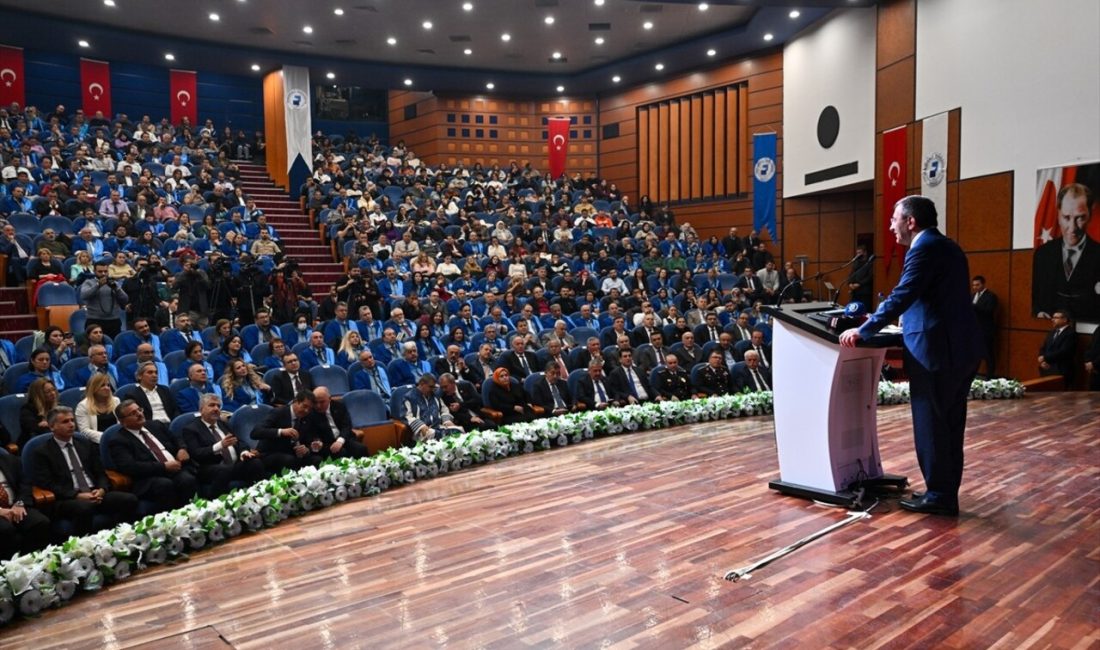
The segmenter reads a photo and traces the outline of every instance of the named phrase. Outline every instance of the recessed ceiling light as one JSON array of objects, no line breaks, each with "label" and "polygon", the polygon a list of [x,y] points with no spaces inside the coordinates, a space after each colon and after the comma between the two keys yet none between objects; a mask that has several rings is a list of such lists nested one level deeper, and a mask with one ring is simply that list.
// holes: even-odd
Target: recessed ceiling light
[{"label": "recessed ceiling light", "polygon": [[555,23],[555,18],[551,15],[547,15],[544,19],[544,23],[547,25],[551,25]]},{"label": "recessed ceiling light", "polygon": [[774,35],[770,33],[766,33],[763,37],[764,41],[769,41],[773,40],[774,36]]},{"label": "recessed ceiling light", "polygon": [[90,43],[86,40],[78,40],[78,45],[83,48],[87,48],[90,47]]},{"label": "recessed ceiling light", "polygon": [[307,25],[303,26],[302,31],[307,34],[311,34],[313,33],[313,29],[310,25]]},{"label": "recessed ceiling light", "polygon": [[605,1],[606,0],[594,0],[595,7],[596,6],[603,6]]},{"label": "recessed ceiling light", "polygon": [[405,86],[409,86],[413,85],[413,80],[409,78],[405,78],[407,79],[404,79],[404,84]]},{"label": "recessed ceiling light", "polygon": [[468,56],[471,55],[472,55],[473,51],[471,48],[465,48],[463,53]]},{"label": "recessed ceiling light", "polygon": [[491,90],[493,90],[495,88],[495,84],[493,82],[490,82],[486,83],[486,89]]},{"label": "recessed ceiling light", "polygon": [[431,30],[433,27],[433,23],[429,20],[425,20],[422,24],[423,29],[427,30]]},{"label": "recessed ceiling light", "polygon": [[800,17],[800,11],[796,9],[791,11],[790,10],[789,16],[791,19],[795,19],[799,17]]},{"label": "recessed ceiling light", "polygon": [[621,77],[618,75],[616,75],[612,77],[612,82],[617,84],[621,82]]},{"label": "recessed ceiling light", "polygon": [[344,10],[338,7],[333,10],[335,15],[340,16],[344,15]]},{"label": "recessed ceiling light", "polygon": [[551,57],[556,60],[563,58],[561,52],[557,51],[556,51],[552,53]]},{"label": "recessed ceiling light", "polygon": [[708,57],[712,57],[716,55],[716,53],[717,53],[715,49],[711,48],[712,49],[708,49],[706,53]]},{"label": "recessed ceiling light", "polygon": [[473,10],[473,4],[470,2],[464,2],[462,6],[463,10],[468,12]]},{"label": "recessed ceiling light", "polygon": [[335,75],[336,76],[334,72],[329,72],[326,74],[326,78],[330,80],[335,79]]},{"label": "recessed ceiling light", "polygon": [[397,44],[397,40],[395,37],[389,36],[386,41],[388,45],[393,46]]},{"label": "recessed ceiling light", "polygon": [[511,35],[506,32],[501,34],[501,40],[507,42],[511,40]]},{"label": "recessed ceiling light", "polygon": [[662,63],[658,63],[655,65],[655,69],[658,71],[660,71],[664,69],[664,64]]},{"label": "recessed ceiling light", "polygon": [[651,21],[647,21],[643,23],[643,28],[647,30],[653,29],[654,25]]},{"label": "recessed ceiling light", "polygon": [[698,6],[699,11],[707,11],[709,8],[709,4],[705,2],[700,2]]},{"label": "recessed ceiling light", "polygon": [[258,64],[252,64],[251,66],[251,70],[255,72],[257,72],[261,70],[261,66]]},{"label": "recessed ceiling light", "polygon": [[596,45],[601,45],[605,43],[605,39],[601,36],[602,37],[596,37],[594,41]]},{"label": "recessed ceiling light", "polygon": [[108,7],[115,7],[116,5],[115,0],[103,0],[103,4]]},{"label": "recessed ceiling light", "polygon": [[220,17],[219,14],[215,13],[210,13],[208,18],[212,21],[216,22],[220,21]]},{"label": "recessed ceiling light", "polygon": [[176,59],[175,58],[174,54],[170,53],[166,53],[164,56],[165,59],[169,61],[173,61]]},{"label": "recessed ceiling light", "polygon": [[558,85],[556,88],[557,92],[560,92],[558,93],[564,92],[565,88],[563,85]]}]

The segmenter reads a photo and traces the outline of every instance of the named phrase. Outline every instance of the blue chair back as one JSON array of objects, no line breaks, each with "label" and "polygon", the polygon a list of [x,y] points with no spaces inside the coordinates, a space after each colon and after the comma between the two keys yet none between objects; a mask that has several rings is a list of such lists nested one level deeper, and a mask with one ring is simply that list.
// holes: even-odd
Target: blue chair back
[{"label": "blue chair back", "polygon": [[648,379],[649,379],[650,386],[654,387],[654,390],[656,390],[657,380],[657,374],[660,369],[664,367],[663,363],[656,366],[650,371]]},{"label": "blue chair back", "polygon": [[690,381],[692,386],[699,386],[702,378],[702,371],[707,367],[707,363],[697,363],[692,368],[690,372]]},{"label": "blue chair back", "polygon": [[403,420],[405,415],[404,404],[406,394],[411,390],[413,390],[413,386],[402,386],[393,388],[390,400],[390,416],[395,419]]},{"label": "blue chair back", "polygon": [[752,347],[752,342],[747,340],[743,340],[735,343],[734,348],[735,354],[735,358],[739,361],[743,360],[745,352]]},{"label": "blue chair back", "polygon": [[576,341],[578,346],[583,347],[588,338],[598,336],[598,332],[593,328],[585,326],[573,327],[569,332],[574,338]]},{"label": "blue chair back", "polygon": [[14,393],[16,385],[21,377],[29,371],[30,365],[26,362],[13,363],[4,373],[2,382],[4,393],[9,394]]},{"label": "blue chair back", "polygon": [[[8,222],[14,227],[18,235],[30,235],[28,236],[38,235],[41,231],[41,225],[39,219],[35,214],[29,213],[18,212],[8,215]],[[29,252],[31,248],[24,248]]]},{"label": "blue chair back", "polygon": [[533,372],[526,377],[523,382],[523,387],[526,394],[530,397],[532,396],[535,384],[545,374],[542,372]]},{"label": "blue chair back", "polygon": [[15,394],[10,394],[0,397],[0,426],[8,433],[10,440],[14,441],[18,440],[21,436],[20,410],[27,399],[26,393],[17,393]]},{"label": "blue chair back", "polygon": [[570,372],[567,381],[567,386],[570,393],[575,401],[577,398],[577,390],[580,379],[587,375],[587,369],[575,369]]},{"label": "blue chair back", "polygon": [[315,386],[322,386],[327,388],[332,396],[342,396],[349,392],[350,388],[348,381],[347,371],[342,367],[333,365],[320,365],[310,368],[309,372],[313,381]]},{"label": "blue chair back", "polygon": [[251,445],[255,445],[251,433],[264,420],[274,408],[265,404],[258,405],[254,404],[247,404],[234,411],[229,423],[231,430],[235,436],[242,440],[246,441]]},{"label": "blue chair back", "polygon": [[136,353],[128,353],[117,358],[115,362],[119,372],[119,382],[132,383],[135,378],[133,373],[136,371],[137,361]]},{"label": "blue chair back", "polygon": [[60,404],[75,410],[76,407],[85,395],[85,387],[74,387],[63,390],[59,395],[58,399]]},{"label": "blue chair back", "polygon": [[102,464],[105,469],[117,471],[117,467],[112,457],[109,452],[109,446],[113,438],[121,434],[122,429],[120,424],[114,424],[104,431],[101,437],[99,447]]},{"label": "blue chair back", "polygon": [[27,362],[34,347],[34,334],[21,337],[16,341],[15,346],[18,361]]},{"label": "blue chair back", "polygon": [[389,422],[386,405],[379,394],[370,390],[356,390],[348,392],[344,395],[343,402],[348,409],[352,428],[358,428],[380,424]]},{"label": "blue chair back", "polygon": [[73,333],[75,336],[84,333],[86,329],[87,317],[87,313],[84,309],[80,309],[71,313],[69,320],[69,331]]},{"label": "blue chair back", "polygon": [[52,282],[48,282],[41,285],[37,290],[36,299],[39,306],[45,307],[57,305],[74,305],[78,304],[76,291],[72,286],[66,283]]},{"label": "blue chair back", "polygon": [[[44,433],[32,437],[24,446],[20,453],[20,457],[24,480],[32,480],[31,477],[40,475],[34,463],[34,458],[36,450],[52,438],[52,434]],[[0,449],[0,455],[6,454],[11,455],[5,450]]]},{"label": "blue chair back", "polygon": [[266,343],[260,343],[253,347],[250,353],[253,360],[258,364],[268,357],[270,354],[270,344],[265,342]]},{"label": "blue chair back", "polygon": [[174,418],[170,423],[169,428],[172,434],[178,438],[182,438],[183,429],[190,423],[199,417],[199,413],[185,413]]},{"label": "blue chair back", "polygon": [[60,372],[66,386],[72,387],[79,386],[82,388],[77,380],[77,373],[80,369],[89,366],[89,361],[88,357],[77,357],[71,359],[61,366]]},{"label": "blue chair back", "polygon": [[166,367],[169,371],[170,375],[175,376],[176,372],[180,365],[186,361],[186,355],[184,350],[177,350],[164,355],[164,362]]},{"label": "blue chair back", "polygon": [[580,344],[578,340],[578,346],[569,351],[568,356],[568,365],[575,369],[582,369],[584,368],[579,368],[581,355],[586,350],[585,346]]}]

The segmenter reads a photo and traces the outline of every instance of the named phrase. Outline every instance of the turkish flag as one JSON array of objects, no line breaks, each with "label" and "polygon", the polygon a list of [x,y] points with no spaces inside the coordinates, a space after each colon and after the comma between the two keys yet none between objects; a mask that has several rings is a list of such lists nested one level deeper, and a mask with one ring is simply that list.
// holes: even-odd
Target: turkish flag
[{"label": "turkish flag", "polygon": [[21,108],[25,106],[24,57],[22,48],[4,46],[0,46],[0,106],[7,107],[13,102],[18,103]]},{"label": "turkish flag", "polygon": [[181,123],[183,118],[187,117],[192,125],[197,124],[197,72],[172,69],[170,73],[170,105],[171,109],[170,118],[172,124],[177,125]]},{"label": "turkish flag", "polygon": [[551,179],[558,179],[565,171],[569,136],[570,118],[548,118],[548,138],[549,174]]},{"label": "turkish flag", "polygon": [[897,246],[896,238],[890,227],[895,204],[906,196],[907,162],[907,128],[903,126],[883,133],[883,152],[881,176],[883,180],[883,244],[886,269],[889,271]]},{"label": "turkish flag", "polygon": [[82,91],[82,105],[85,115],[89,118],[94,117],[97,111],[102,113],[107,119],[112,119],[113,114],[111,110],[111,89],[109,64],[105,62],[82,58],[80,64]]}]

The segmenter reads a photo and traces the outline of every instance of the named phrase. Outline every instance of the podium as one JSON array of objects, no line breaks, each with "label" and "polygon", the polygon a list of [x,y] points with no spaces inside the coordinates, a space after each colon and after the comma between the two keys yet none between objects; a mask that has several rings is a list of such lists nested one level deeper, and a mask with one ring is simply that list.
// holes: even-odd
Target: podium
[{"label": "podium", "polygon": [[770,482],[769,487],[781,493],[856,508],[868,490],[885,489],[902,489],[908,485],[906,477],[883,474],[877,439],[877,388],[887,347],[900,346],[900,334],[881,334],[860,343],[857,348],[842,348],[839,343],[839,333],[828,326],[829,315],[838,311],[832,303],[817,302],[765,307],[773,322],[772,366],[776,439],[780,473],[779,479]]}]

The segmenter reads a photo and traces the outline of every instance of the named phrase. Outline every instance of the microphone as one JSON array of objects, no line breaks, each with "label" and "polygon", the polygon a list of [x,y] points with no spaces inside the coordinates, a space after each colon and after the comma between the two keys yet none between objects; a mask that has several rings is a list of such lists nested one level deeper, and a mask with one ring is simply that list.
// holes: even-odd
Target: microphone
[{"label": "microphone", "polygon": [[780,292],[777,298],[777,302],[776,303],[777,307],[781,309],[783,304],[783,300],[788,290],[793,286],[797,284],[800,285],[802,284],[802,280],[800,279],[795,281],[789,282]]}]

